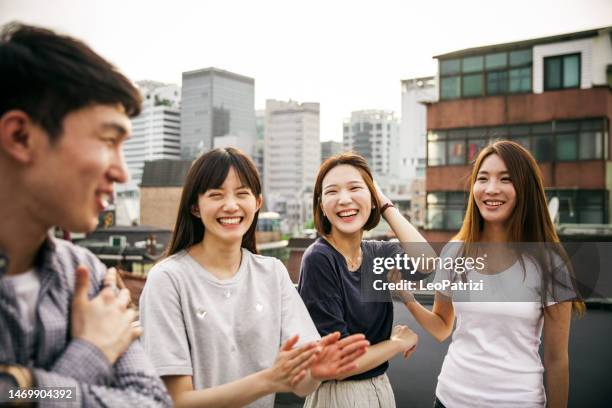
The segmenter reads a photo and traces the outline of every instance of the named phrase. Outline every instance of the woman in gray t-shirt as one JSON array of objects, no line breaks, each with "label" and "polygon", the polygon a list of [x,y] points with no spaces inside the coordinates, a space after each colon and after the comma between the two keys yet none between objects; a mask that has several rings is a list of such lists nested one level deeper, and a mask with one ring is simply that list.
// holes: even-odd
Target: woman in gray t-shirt
[{"label": "woman in gray t-shirt", "polygon": [[150,271],[140,302],[144,347],[177,406],[233,406],[272,407],[275,392],[293,392],[303,397],[315,390],[323,380],[335,378],[355,368],[354,360],[365,352],[367,344],[362,334],[339,340],[340,334],[334,333],[321,339],[284,266],[277,259],[258,255],[255,243],[255,233],[258,211],[262,203],[260,182],[253,162],[236,148],[213,149],[195,161],[186,178],[178,214],[167,257]]}]

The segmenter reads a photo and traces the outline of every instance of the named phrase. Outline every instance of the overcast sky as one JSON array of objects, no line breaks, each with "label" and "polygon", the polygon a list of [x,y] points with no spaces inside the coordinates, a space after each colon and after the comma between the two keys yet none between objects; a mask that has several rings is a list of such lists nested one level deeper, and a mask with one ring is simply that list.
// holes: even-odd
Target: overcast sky
[{"label": "overcast sky", "polygon": [[267,99],[321,102],[321,140],[342,140],[342,119],[350,116],[350,111],[364,109],[386,109],[401,114],[401,79],[435,74],[436,65],[431,56],[459,49],[539,37],[612,25],[612,0],[482,0],[374,1],[312,0],[299,2],[288,0],[147,1],[133,0],[0,0],[0,24],[15,20],[49,27],[83,39],[117,66],[133,80],[149,79],[180,84],[183,71],[213,66],[255,78],[256,108],[263,108]]}]

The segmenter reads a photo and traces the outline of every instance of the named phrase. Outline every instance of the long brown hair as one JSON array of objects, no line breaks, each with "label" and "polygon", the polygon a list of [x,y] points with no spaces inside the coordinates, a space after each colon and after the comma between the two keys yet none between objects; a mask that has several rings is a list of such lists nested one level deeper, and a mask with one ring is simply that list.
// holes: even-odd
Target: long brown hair
[{"label": "long brown hair", "polygon": [[331,231],[331,224],[328,219],[324,216],[320,206],[322,195],[323,185],[323,180],[329,171],[340,165],[348,165],[357,169],[361,175],[372,197],[373,208],[368,219],[363,227],[364,230],[370,230],[375,227],[379,223],[381,215],[377,191],[374,183],[371,171],[365,159],[360,155],[353,153],[343,153],[329,157],[321,166],[316,179],[313,196],[313,217],[316,230],[322,235],[328,235]]},{"label": "long brown hair", "polygon": [[[478,173],[485,159],[492,155],[497,155],[505,164],[516,193],[516,204],[506,224],[508,231],[508,241],[512,243],[554,243],[559,245],[535,246],[539,248],[529,252],[536,262],[543,269],[542,278],[542,288],[548,288],[551,284],[562,286],[567,286],[555,278],[551,258],[545,255],[551,248],[562,260],[564,265],[568,267],[573,288],[578,297],[573,303],[573,309],[580,314],[584,313],[585,305],[579,298],[574,275],[569,258],[562,246],[553,223],[549,215],[542,176],[538,164],[528,150],[516,142],[500,140],[484,148],[479,154],[473,166],[469,181],[469,196],[466,213],[461,229],[453,239],[465,243],[465,250],[469,251],[470,244],[481,242],[484,225],[484,220],[476,204],[473,190],[476,182]],[[548,290],[542,289],[542,305],[547,305]]]},{"label": "long brown hair", "polygon": [[[256,198],[261,195],[261,183],[255,166],[249,157],[238,149],[229,147],[212,150],[199,157],[192,165],[187,175],[183,189],[176,222],[166,255],[170,256],[203,240],[205,229],[201,219],[191,213],[192,206],[197,205],[199,196],[208,190],[221,187],[231,168],[234,168],[244,186],[248,187]],[[257,253],[255,233],[259,211],[256,211],[251,225],[243,237],[241,246],[256,254]]]}]

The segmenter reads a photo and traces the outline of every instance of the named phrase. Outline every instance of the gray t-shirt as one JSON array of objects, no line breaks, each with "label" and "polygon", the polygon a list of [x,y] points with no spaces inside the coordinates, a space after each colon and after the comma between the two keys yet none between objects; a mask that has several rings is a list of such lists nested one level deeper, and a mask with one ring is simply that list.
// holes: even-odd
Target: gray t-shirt
[{"label": "gray t-shirt", "polygon": [[[160,262],[151,269],[140,300],[140,320],[144,330],[143,341],[144,347],[159,375],[191,375],[195,390],[216,386],[236,380],[271,366],[274,362],[281,344],[295,334],[300,334],[300,343],[318,340],[320,337],[298,293],[294,287],[283,264],[277,259],[254,254],[243,248],[241,265],[235,276],[227,280],[220,280],[207,271],[184,250]],[[254,402],[250,407],[273,407],[274,396],[270,395]]]}]

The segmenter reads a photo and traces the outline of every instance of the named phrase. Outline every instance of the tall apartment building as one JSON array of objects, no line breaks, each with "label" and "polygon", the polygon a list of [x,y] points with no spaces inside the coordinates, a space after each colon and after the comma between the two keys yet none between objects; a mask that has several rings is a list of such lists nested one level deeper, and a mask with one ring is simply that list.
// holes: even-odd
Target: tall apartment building
[{"label": "tall apartment building", "polygon": [[265,109],[260,109],[256,111],[256,140],[254,153],[252,158],[256,166],[260,176],[263,181],[264,171],[264,148],[265,126]]},{"label": "tall apartment building", "polygon": [[264,131],[264,185],[265,199],[268,203],[267,209],[281,214],[284,219],[284,231],[297,231],[301,230],[305,222],[312,218],[312,190],[320,163],[321,152],[320,141],[320,110],[319,103],[299,103],[295,101],[266,100],[266,105]]},{"label": "tall apartment building", "polygon": [[401,81],[402,114],[401,118],[399,148],[400,153],[399,162],[400,169],[399,171],[402,178],[412,179],[425,177],[426,145],[427,123],[427,118],[426,103],[434,102],[437,98],[437,90],[434,76],[406,79]]},{"label": "tall apartment building", "polygon": [[467,195],[466,182],[472,162],[482,148],[495,139],[511,139],[526,147],[539,163],[548,196],[560,198],[560,223],[610,223],[610,191],[612,187],[612,170],[610,134],[610,120],[612,116],[612,27],[585,31],[523,41],[466,49],[437,56],[439,63],[439,101],[429,105],[427,111],[427,158],[426,179],[427,201],[427,235],[430,240],[446,240],[458,230],[464,215]]},{"label": "tall apartment building", "polygon": [[343,126],[343,151],[353,151],[360,154],[366,159],[375,175],[382,176],[399,175],[399,127],[398,122],[393,112],[381,110],[352,111],[350,119],[345,120]]},{"label": "tall apartment building", "polygon": [[233,136],[237,139],[226,139],[218,142],[225,145],[228,141],[238,140],[240,148],[250,155],[254,154],[255,138],[254,79],[219,69],[215,68],[208,68],[182,73],[181,136],[181,156],[185,159],[192,159],[215,146],[215,137]]},{"label": "tall apartment building", "polygon": [[170,85],[152,81],[140,81],[137,83],[143,98],[142,112],[136,117],[132,118],[132,135],[124,144],[123,150],[125,159],[130,175],[129,181],[124,184],[117,185],[116,214],[117,225],[129,225],[138,221],[140,215],[139,198],[139,187],[146,161],[165,160],[180,160],[180,88],[175,85]]}]

